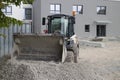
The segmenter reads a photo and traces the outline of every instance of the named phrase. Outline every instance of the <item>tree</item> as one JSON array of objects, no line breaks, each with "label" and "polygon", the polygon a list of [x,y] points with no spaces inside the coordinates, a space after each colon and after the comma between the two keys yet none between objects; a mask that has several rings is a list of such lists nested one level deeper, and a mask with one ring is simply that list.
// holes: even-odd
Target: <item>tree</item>
[{"label": "tree", "polygon": [[18,20],[17,19],[6,16],[2,11],[2,9],[4,9],[7,5],[12,4],[17,5],[15,6],[20,6],[21,2],[26,3],[30,3],[31,5],[34,0],[0,0],[0,28],[4,27],[8,27],[12,24],[13,25],[17,24],[18,25],[22,25],[22,21]]}]

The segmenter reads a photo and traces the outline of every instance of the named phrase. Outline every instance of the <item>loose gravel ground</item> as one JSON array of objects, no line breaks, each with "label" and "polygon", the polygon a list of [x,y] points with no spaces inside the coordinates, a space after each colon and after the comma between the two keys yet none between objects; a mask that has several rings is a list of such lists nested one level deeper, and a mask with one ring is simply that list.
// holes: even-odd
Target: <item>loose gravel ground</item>
[{"label": "loose gravel ground", "polygon": [[80,52],[79,63],[75,63],[67,62],[63,63],[53,62],[38,61],[24,60],[9,60],[6,64],[1,70],[0,68],[0,80],[120,80],[120,42],[114,41],[110,41],[112,42],[104,42],[106,46],[105,48],[101,48],[85,47],[81,46],[80,48]]}]

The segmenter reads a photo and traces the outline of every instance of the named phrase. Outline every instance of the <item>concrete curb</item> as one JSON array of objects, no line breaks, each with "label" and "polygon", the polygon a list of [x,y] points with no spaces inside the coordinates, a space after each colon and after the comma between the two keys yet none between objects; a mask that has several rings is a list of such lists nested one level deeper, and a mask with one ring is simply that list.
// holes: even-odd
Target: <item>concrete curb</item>
[{"label": "concrete curb", "polygon": [[101,42],[95,42],[86,40],[82,40],[81,42],[80,40],[80,46],[86,46],[95,47],[104,48],[105,46],[105,44]]}]

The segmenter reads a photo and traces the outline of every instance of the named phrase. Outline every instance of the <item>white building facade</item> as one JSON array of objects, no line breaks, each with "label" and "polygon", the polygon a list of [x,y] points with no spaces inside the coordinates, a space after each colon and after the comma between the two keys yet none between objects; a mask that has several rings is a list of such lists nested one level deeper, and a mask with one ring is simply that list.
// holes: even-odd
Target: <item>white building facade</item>
[{"label": "white building facade", "polygon": [[34,32],[38,32],[43,33],[43,30],[47,27],[43,25],[42,24],[42,18],[46,17],[46,19],[48,15],[55,14],[65,14],[72,15],[72,11],[74,11],[76,12],[75,19],[76,17],[75,32],[79,37],[79,38],[83,37],[87,38],[92,37],[102,37],[119,36],[120,34],[120,8],[120,2],[118,1],[99,0],[35,0],[34,4],[33,5],[33,22]]},{"label": "white building facade", "polygon": [[[26,33],[29,31],[31,32],[32,30],[30,30],[32,28],[32,5],[31,4],[21,4],[20,6],[15,6],[15,5],[8,5],[8,6],[1,10],[3,11],[5,15],[10,17],[16,18],[16,19],[21,20],[23,22],[23,26],[20,28],[25,30],[22,30],[24,32],[26,31]],[[20,30],[19,28],[18,30]],[[27,28],[25,29],[25,28]],[[27,29],[29,29],[27,30]],[[17,31],[17,30],[16,31]]]}]

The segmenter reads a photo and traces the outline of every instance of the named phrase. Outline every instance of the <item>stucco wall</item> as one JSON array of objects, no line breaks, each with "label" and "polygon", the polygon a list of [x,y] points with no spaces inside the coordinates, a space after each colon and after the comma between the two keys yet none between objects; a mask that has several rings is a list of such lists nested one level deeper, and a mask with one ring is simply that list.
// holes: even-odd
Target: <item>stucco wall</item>
[{"label": "stucco wall", "polygon": [[[120,8],[120,2],[106,1],[108,0],[102,1],[104,0],[35,0],[35,4],[33,5],[34,9],[34,13],[33,15],[34,19],[34,23],[33,23],[35,28],[38,29],[35,31],[40,31],[42,34],[43,30],[47,27],[41,24],[42,22],[42,18],[44,17],[48,17],[46,16],[50,15],[50,4],[52,3],[56,3],[61,4],[61,14],[65,14],[72,15],[72,6],[78,4],[83,5],[83,14],[78,14],[75,16],[76,18],[75,30],[76,34],[80,37],[95,37],[96,35],[96,25],[98,25],[94,22],[97,21],[106,21],[110,23],[106,24],[106,36],[119,36],[120,34],[120,26],[119,28],[120,22],[120,11],[119,6]],[[96,6],[107,6],[107,10],[106,15],[97,15],[96,8]],[[90,26],[90,32],[85,32],[85,24],[89,24]]]}]

